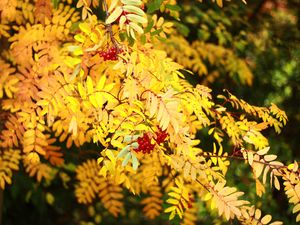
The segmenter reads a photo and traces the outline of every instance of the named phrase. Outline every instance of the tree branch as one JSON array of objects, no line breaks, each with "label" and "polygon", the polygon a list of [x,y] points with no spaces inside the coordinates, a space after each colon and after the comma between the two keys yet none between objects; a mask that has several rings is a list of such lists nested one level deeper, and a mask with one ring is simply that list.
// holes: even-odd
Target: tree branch
[{"label": "tree branch", "polygon": [[[120,48],[118,47],[118,43],[114,37],[112,29],[112,25],[110,24],[105,24],[107,30],[109,34],[111,40],[114,46],[115,48],[116,46],[117,52],[118,53],[120,53]],[[108,12],[108,8],[106,0],[103,0],[103,4],[106,15],[106,20],[109,17],[110,13]]]}]

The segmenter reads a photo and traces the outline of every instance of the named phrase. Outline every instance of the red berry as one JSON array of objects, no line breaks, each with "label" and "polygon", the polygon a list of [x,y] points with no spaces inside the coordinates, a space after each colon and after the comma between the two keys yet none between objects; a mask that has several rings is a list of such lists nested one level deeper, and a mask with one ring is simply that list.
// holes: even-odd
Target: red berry
[{"label": "red berry", "polygon": [[151,140],[148,134],[143,134],[143,136],[138,138],[137,141],[138,145],[139,145],[137,149],[135,149],[136,152],[140,152],[145,153],[143,154],[149,153],[153,150],[155,145],[153,144],[151,144]]},{"label": "red berry", "polygon": [[167,131],[162,131],[159,127],[159,131],[157,132],[156,133],[156,139],[155,139],[157,143],[158,144],[159,144],[163,143],[168,135],[166,132]]},{"label": "red berry", "polygon": [[[118,60],[117,54],[118,50],[117,48],[113,46],[113,47],[108,48],[106,51],[100,51],[99,54],[102,58],[103,56],[103,59],[104,61],[111,60],[115,61]],[[120,53],[124,50],[119,50],[119,54]]]}]

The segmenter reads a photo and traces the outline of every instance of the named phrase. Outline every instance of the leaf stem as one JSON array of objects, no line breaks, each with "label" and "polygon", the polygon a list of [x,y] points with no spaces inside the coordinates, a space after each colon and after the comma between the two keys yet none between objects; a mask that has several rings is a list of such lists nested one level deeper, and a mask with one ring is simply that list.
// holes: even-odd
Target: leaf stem
[{"label": "leaf stem", "polygon": [[[115,48],[116,46],[117,52],[118,53],[122,52],[121,51],[119,47],[118,43],[114,37],[114,35],[112,29],[112,25],[110,24],[105,24],[105,26],[109,34],[111,40],[114,46]],[[109,17],[110,13],[108,12],[108,8],[106,0],[103,0],[103,4],[106,15],[106,20]]]}]

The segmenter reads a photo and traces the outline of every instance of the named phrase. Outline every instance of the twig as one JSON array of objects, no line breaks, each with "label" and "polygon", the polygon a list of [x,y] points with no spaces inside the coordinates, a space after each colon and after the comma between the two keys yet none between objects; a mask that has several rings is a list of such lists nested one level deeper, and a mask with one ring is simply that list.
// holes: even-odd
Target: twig
[{"label": "twig", "polygon": [[[117,53],[121,52],[120,51],[120,48],[118,47],[118,43],[114,37],[112,29],[112,25],[111,24],[107,24],[105,25],[107,30],[109,33],[110,38],[113,44],[116,48],[117,49]],[[106,13],[106,20],[109,17],[110,13],[109,14],[106,0],[103,0],[104,9]]]},{"label": "twig", "polygon": [[[218,156],[220,155],[214,154],[212,152],[212,155],[206,154],[202,154],[200,155],[206,158],[221,158],[234,159],[243,161],[247,160],[245,158],[233,155],[224,155]],[[253,162],[266,165],[270,167],[271,168],[278,169],[287,168],[287,166],[276,165],[272,165],[271,163],[263,161],[255,160],[253,160]]]}]

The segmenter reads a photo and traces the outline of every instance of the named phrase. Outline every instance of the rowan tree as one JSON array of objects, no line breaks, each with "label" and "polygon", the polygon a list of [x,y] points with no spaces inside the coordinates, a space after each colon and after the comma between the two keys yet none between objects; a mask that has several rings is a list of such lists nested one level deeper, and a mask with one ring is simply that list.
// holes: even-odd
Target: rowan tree
[{"label": "rowan tree", "polygon": [[[263,196],[267,182],[276,189],[283,188],[295,214],[295,220],[300,222],[300,188],[298,163],[284,164],[277,160],[277,155],[273,154],[264,130],[274,129],[278,135],[287,121],[287,115],[273,103],[268,107],[254,106],[235,96],[231,89],[215,95],[208,85],[222,78],[222,72],[229,74],[230,79],[238,80],[243,85],[251,85],[253,77],[246,60],[225,46],[230,40],[223,25],[217,26],[213,32],[206,27],[201,34],[204,38],[210,32],[218,38],[219,45],[212,44],[202,39],[189,40],[185,37],[184,26],[179,22],[181,9],[189,10],[190,4],[206,4],[200,1],[178,2],[171,0],[162,1],[120,0],[77,0],[54,1],[46,0],[7,0],[0,3],[1,20],[0,29],[2,48],[0,63],[1,128],[0,139],[0,188],[4,189],[12,183],[12,176],[21,168],[31,177],[35,177],[37,185],[50,185],[60,180],[66,189],[71,185],[78,203],[88,205],[99,203],[115,217],[127,215],[125,204],[130,195],[140,199],[141,212],[150,220],[167,213],[169,220],[180,219],[181,224],[192,224],[196,222],[200,203],[215,214],[220,221],[236,220],[243,224],[283,224],[279,221],[272,221],[272,215],[262,215],[261,210],[249,201],[247,194],[228,184],[226,175],[234,161],[247,165],[252,174],[252,181],[256,186],[256,195]],[[201,83],[192,84],[187,77],[204,76]],[[57,197],[50,192],[46,196],[50,205]],[[223,0],[215,0],[218,6],[223,7]],[[209,65],[214,65],[218,70],[209,71]],[[205,135],[207,143],[202,147]]]}]

